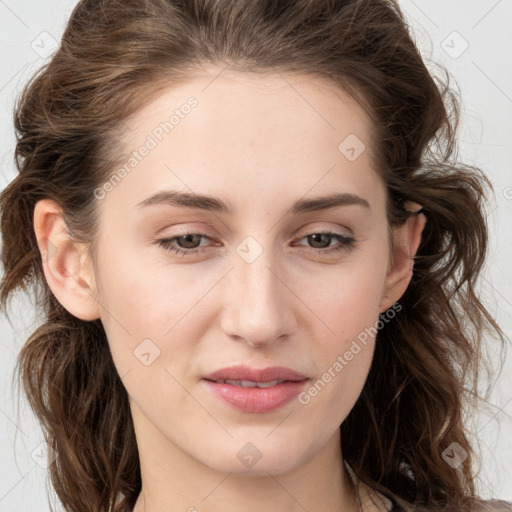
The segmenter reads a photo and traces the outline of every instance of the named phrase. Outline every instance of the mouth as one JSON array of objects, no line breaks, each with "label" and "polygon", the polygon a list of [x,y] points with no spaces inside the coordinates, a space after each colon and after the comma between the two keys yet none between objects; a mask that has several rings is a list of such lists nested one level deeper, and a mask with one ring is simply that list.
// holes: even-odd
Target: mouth
[{"label": "mouth", "polygon": [[241,365],[220,369],[203,377],[204,379],[216,382],[225,382],[229,381],[232,385],[236,385],[246,387],[254,387],[258,386],[263,387],[270,384],[275,385],[282,382],[291,381],[301,381],[308,378],[304,374],[286,367],[277,366],[259,369]]},{"label": "mouth", "polygon": [[[293,400],[304,388],[309,379],[305,379],[300,381],[271,381],[262,383],[254,382],[250,382],[248,386],[226,382],[220,382],[203,379],[203,381],[209,391],[223,403],[239,411],[246,413],[268,413],[284,406]],[[260,383],[264,387],[259,387]]]},{"label": "mouth", "polygon": [[210,382],[223,383],[246,388],[255,388],[253,387],[262,388],[269,388],[275,386],[284,382],[292,382],[287,380],[275,380],[264,382],[258,382],[246,380],[239,380],[223,379],[218,380],[210,380]]}]

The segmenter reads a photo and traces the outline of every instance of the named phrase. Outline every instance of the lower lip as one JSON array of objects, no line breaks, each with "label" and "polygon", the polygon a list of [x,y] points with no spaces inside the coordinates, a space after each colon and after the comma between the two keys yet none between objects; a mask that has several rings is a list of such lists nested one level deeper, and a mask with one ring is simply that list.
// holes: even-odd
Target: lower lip
[{"label": "lower lip", "polygon": [[247,388],[226,383],[219,383],[203,379],[210,391],[235,408],[244,412],[251,413],[264,413],[273,411],[284,405],[293,399],[303,388],[308,380],[296,381],[288,381],[266,388]]}]

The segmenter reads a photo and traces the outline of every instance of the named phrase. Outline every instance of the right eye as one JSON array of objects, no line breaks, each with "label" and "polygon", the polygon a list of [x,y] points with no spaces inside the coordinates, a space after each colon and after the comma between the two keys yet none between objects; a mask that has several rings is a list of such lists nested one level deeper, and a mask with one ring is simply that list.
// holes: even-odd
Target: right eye
[{"label": "right eye", "polygon": [[158,240],[157,243],[165,249],[173,253],[184,255],[189,255],[204,252],[204,249],[190,248],[177,246],[176,243],[179,240],[183,242],[184,241],[185,245],[190,244],[194,245],[194,240],[198,240],[202,237],[205,237],[209,239],[208,235],[201,233],[186,233],[174,237],[166,238]]}]

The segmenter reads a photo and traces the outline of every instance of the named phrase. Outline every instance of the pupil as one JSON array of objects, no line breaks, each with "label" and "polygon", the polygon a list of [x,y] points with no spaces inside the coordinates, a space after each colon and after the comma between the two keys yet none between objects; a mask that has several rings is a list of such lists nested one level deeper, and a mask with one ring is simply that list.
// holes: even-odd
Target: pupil
[{"label": "pupil", "polygon": [[[329,238],[331,236],[329,235],[324,233],[320,233],[318,234],[310,235],[310,238],[313,239],[313,245],[318,242],[318,238],[321,237],[325,237]],[[321,239],[320,242],[321,244]],[[328,243],[327,244],[328,246]]]},{"label": "pupil", "polygon": [[[187,245],[187,244],[191,243],[193,247],[194,244],[193,239],[193,237],[197,237],[199,235],[192,234],[188,234],[181,237],[179,238],[184,239],[185,239],[185,248],[194,248]],[[190,240],[192,237],[192,241]],[[182,245],[181,243],[180,245]]]}]

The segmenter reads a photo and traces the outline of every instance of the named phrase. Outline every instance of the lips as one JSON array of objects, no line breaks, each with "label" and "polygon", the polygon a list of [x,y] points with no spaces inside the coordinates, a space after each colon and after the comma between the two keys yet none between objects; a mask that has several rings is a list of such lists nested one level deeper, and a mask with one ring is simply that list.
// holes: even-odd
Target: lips
[{"label": "lips", "polygon": [[233,381],[248,381],[258,383],[267,383],[273,381],[301,381],[308,378],[305,375],[289,368],[276,366],[263,369],[257,369],[241,365],[218,370],[203,377],[204,379],[217,382],[230,380]]},{"label": "lips", "polygon": [[224,402],[240,411],[248,413],[266,413],[271,412],[290,402],[304,387],[309,379],[300,373],[285,367],[273,367],[260,370],[244,366],[237,366],[222,369],[207,375],[202,379],[207,389]]}]

